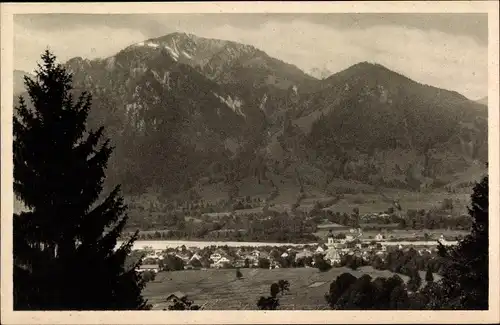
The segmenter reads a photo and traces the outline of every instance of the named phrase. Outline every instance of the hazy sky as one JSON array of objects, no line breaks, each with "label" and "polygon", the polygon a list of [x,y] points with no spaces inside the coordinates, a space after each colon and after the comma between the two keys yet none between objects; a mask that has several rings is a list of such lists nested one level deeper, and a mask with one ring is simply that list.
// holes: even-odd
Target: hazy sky
[{"label": "hazy sky", "polygon": [[488,33],[487,14],[156,14],[87,15],[77,14],[38,14],[34,15],[16,15],[14,21],[14,52],[15,68],[29,72],[33,70],[42,51],[48,46],[63,61],[76,56],[91,58],[111,56],[128,45],[153,37],[161,36],[174,31],[183,31],[206,37],[232,40],[253,45],[282,60],[296,65],[307,72],[313,68],[326,68],[332,72],[337,72],[361,61],[377,62],[422,83],[457,91],[472,99],[487,96],[487,37]]}]

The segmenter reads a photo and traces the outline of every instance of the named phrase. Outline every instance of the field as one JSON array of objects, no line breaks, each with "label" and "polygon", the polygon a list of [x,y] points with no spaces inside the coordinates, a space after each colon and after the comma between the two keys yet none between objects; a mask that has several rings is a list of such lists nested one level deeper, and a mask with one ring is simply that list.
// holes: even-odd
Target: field
[{"label": "field", "polygon": [[[375,229],[373,230],[364,230],[362,234],[361,239],[367,240],[374,239],[377,234],[381,233],[389,239],[399,239],[403,240],[408,239],[413,239],[418,236],[423,236],[424,232],[428,234],[430,239],[437,240],[442,235],[446,238],[454,238],[458,236],[465,236],[470,233],[469,231],[459,230],[437,229],[409,230],[396,229],[384,230],[380,231]],[[327,229],[319,229],[313,234],[321,238],[327,239],[326,238],[330,229],[334,233],[343,233],[347,234],[347,232],[341,228],[337,229],[333,228]],[[383,228],[383,225],[380,226]]]},{"label": "field", "polygon": [[[388,188],[375,188],[374,186],[350,180],[334,179],[329,186],[329,190],[334,193],[344,194],[344,199],[339,201],[332,207],[333,211],[350,213],[354,207],[358,207],[361,214],[375,212],[382,212],[391,206],[391,200],[398,200],[404,211],[408,209],[427,209],[438,207],[445,198],[453,198],[460,213],[466,213],[465,206],[469,203],[471,188],[462,193],[452,194],[443,189],[426,192],[414,192],[402,189]],[[294,204],[300,192],[300,186],[295,178],[295,172],[292,170],[287,172],[287,176],[270,173],[266,174],[268,178],[272,180],[278,189],[278,195],[270,202],[277,206]],[[264,180],[259,183],[255,177],[248,177],[236,183],[239,190],[238,195],[242,197],[249,196],[263,199],[269,196],[274,190],[269,181]],[[199,186],[198,193],[205,202],[212,202],[222,199],[228,199],[228,187],[220,184],[204,184]],[[301,203],[302,208],[311,209],[315,201],[324,201],[332,198],[325,191],[306,182],[304,186],[306,197]],[[300,170],[300,175],[305,178],[315,174],[315,168],[303,170],[305,166],[297,166]],[[475,172],[474,179],[478,179],[479,172]],[[468,171],[467,175],[473,173]]]},{"label": "field", "polygon": [[[375,213],[380,213],[385,211],[392,206],[392,200],[397,200],[405,213],[408,210],[414,210],[439,208],[445,199],[452,199],[454,203],[454,213],[459,214],[467,214],[466,208],[470,201],[470,193],[462,194],[452,194],[444,192],[418,193],[403,191],[398,191],[386,190],[383,196],[379,194],[370,193],[364,194],[344,194],[344,198],[329,207],[325,208],[333,212],[346,213],[351,214],[354,208],[358,208],[360,214]],[[287,188],[280,191],[278,197],[271,201],[273,205],[272,209],[279,210],[291,210],[291,205],[295,202],[298,195],[298,188],[295,192],[292,188]],[[302,200],[298,209],[307,212],[313,208],[315,201],[324,202],[333,199],[331,196],[314,193],[316,194]],[[261,212],[261,208],[237,210],[237,214],[242,215]]]},{"label": "field", "polygon": [[[314,268],[261,269],[241,269],[244,278],[237,280],[234,269],[223,269],[191,270],[172,272],[159,272],[154,282],[149,282],[143,292],[144,297],[148,299],[155,309],[160,310],[167,307],[166,303],[161,301],[169,294],[178,291],[185,293],[199,305],[204,305],[204,309],[211,310],[245,310],[256,309],[256,301],[261,296],[269,295],[269,288],[272,283],[284,279],[290,282],[290,291],[283,296],[279,295],[280,301],[280,309],[293,310],[293,309],[306,310],[328,309],[323,295],[328,292],[330,284],[340,274],[348,272],[358,277],[364,274],[368,274],[373,277],[391,277],[393,272],[376,270],[371,267],[362,267],[355,271],[343,267],[334,268],[327,272],[320,272]],[[400,275],[405,282],[410,278],[404,275]],[[425,272],[421,272],[421,277],[425,279]]]}]

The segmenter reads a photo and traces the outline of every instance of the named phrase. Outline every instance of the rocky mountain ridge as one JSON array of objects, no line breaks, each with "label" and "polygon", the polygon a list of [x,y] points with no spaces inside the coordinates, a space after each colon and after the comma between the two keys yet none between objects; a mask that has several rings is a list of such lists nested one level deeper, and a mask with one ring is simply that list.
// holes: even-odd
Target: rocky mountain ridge
[{"label": "rocky mountain ridge", "polygon": [[91,125],[104,124],[116,145],[116,150],[111,166],[111,180],[122,183],[128,192],[161,191],[166,195],[199,192],[205,183],[220,184],[223,192],[246,185],[256,188],[263,182],[301,188],[306,184],[320,191],[334,192],[342,190],[330,186],[336,180],[415,190],[444,187],[466,177],[469,170],[487,160],[487,108],[457,93],[417,83],[380,65],[363,62],[321,80],[312,77],[294,66],[273,58],[255,47],[228,41],[203,38],[183,33],[175,33],[134,44],[106,59],[92,60],[74,58],[65,63],[73,74],[76,91],[89,90],[94,96]]}]

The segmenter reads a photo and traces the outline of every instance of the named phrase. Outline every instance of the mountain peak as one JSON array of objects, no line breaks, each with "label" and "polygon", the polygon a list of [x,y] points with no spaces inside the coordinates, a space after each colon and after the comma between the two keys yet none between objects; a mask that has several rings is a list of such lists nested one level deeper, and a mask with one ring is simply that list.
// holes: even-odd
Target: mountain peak
[{"label": "mountain peak", "polygon": [[386,67],[378,63],[374,62],[363,61],[358,63],[357,63],[346,69],[343,71],[350,71],[358,73],[368,74],[375,73],[389,73],[396,74],[401,76],[403,76],[398,73],[389,69]]}]

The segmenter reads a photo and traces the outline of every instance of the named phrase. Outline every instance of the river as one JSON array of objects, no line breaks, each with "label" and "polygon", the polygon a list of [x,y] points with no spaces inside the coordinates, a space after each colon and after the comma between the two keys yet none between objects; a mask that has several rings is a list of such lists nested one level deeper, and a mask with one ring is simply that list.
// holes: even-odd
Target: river
[{"label": "river", "polygon": [[[282,243],[260,242],[248,242],[226,241],[200,241],[178,240],[138,240],[134,242],[133,249],[142,249],[145,247],[150,247],[156,250],[159,249],[175,248],[183,246],[190,247],[202,248],[212,246],[246,247],[279,246],[302,246],[306,244]],[[118,245],[121,245],[122,241],[118,241]],[[318,243],[312,243],[309,245],[314,245]]]},{"label": "river", "polygon": [[[150,247],[155,250],[160,250],[170,248],[175,248],[183,246],[190,247],[202,248],[210,246],[248,247],[279,246],[303,246],[307,244],[285,243],[257,242],[218,241],[200,241],[178,240],[138,240],[133,244],[133,249],[142,249],[146,247]],[[403,245],[404,246],[410,245],[419,246],[437,246],[437,241],[384,241],[379,243],[385,246]],[[457,241],[449,241],[444,244],[447,245],[456,245]],[[309,245],[316,245],[319,243],[309,243]],[[118,241],[118,246],[121,245],[122,241]]]}]

